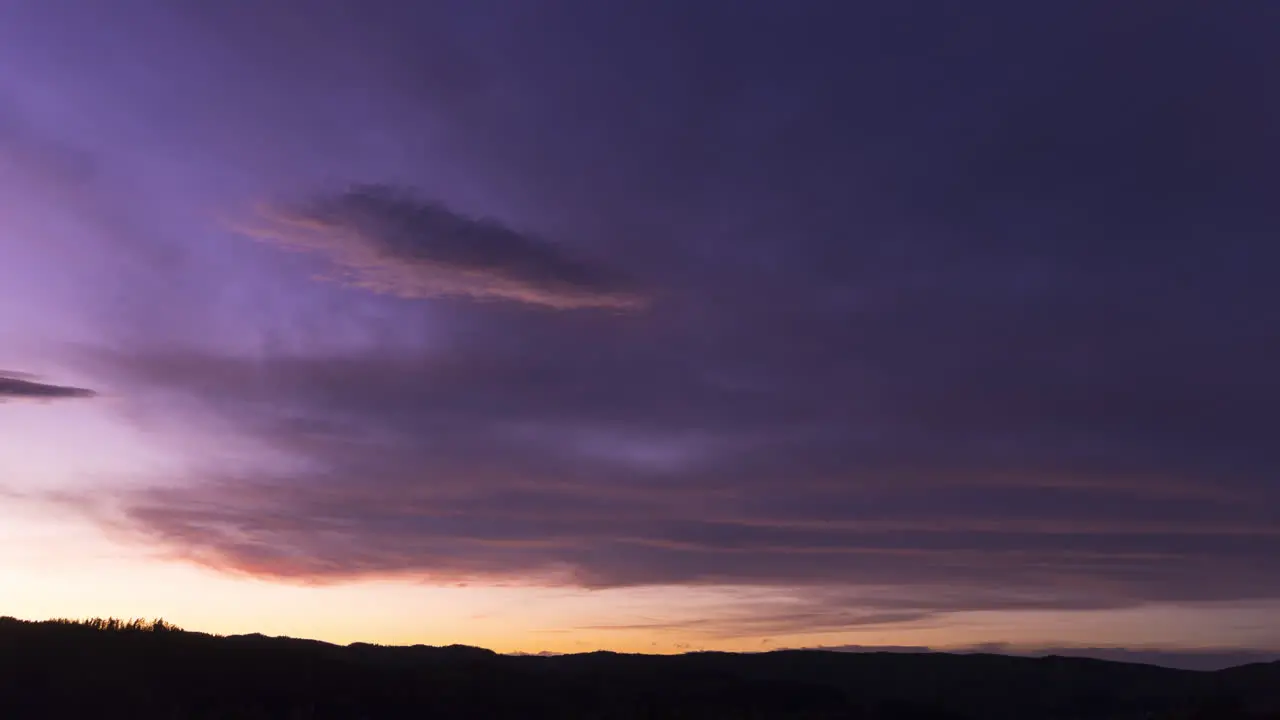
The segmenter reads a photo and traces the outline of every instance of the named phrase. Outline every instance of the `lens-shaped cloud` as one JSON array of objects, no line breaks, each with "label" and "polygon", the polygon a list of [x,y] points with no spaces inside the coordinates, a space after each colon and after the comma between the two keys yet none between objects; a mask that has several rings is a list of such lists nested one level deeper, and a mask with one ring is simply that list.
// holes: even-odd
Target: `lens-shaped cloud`
[{"label": "lens-shaped cloud", "polygon": [[8,371],[0,371],[0,402],[8,400],[50,400],[91,398],[97,395],[94,391],[83,388],[44,383],[34,376],[28,374]]},{"label": "lens-shaped cloud", "polygon": [[571,256],[566,250],[542,238],[510,228],[494,220],[471,218],[405,190],[383,185],[359,185],[342,192],[316,196],[302,202],[277,204],[264,209],[260,223],[248,230],[253,235],[288,247],[318,253],[330,261],[346,282],[377,292],[409,298],[452,297],[510,301],[556,309],[601,308],[632,310],[645,306],[646,299],[627,280],[610,270]]}]

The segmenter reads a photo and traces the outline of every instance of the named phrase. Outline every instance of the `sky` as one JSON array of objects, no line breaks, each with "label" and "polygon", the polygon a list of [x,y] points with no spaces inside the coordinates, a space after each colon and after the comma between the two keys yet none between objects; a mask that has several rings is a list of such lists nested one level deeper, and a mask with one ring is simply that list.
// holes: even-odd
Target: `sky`
[{"label": "sky", "polygon": [[1279,7],[1271,3],[933,2],[590,0],[318,0],[308,3],[47,0],[0,4],[0,613],[21,617],[160,616],[189,629],[387,643],[470,644],[511,652],[916,648],[1075,652],[1202,667],[1280,655],[1280,453],[1274,413],[1280,402],[1280,284],[1276,283],[1280,138]]}]

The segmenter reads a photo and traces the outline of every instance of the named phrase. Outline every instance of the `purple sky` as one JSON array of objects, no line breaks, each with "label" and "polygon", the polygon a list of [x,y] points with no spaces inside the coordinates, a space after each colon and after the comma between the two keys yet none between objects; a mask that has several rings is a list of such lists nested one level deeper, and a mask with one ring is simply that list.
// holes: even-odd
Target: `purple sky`
[{"label": "purple sky", "polygon": [[[257,622],[316,637],[435,641],[438,629],[415,621],[415,592],[457,615],[458,640],[508,649],[746,647],[766,645],[1098,646],[1153,650],[1280,651],[1280,631],[1264,619],[1280,609],[1280,451],[1274,414],[1280,399],[1280,286],[1274,281],[1280,156],[1278,10],[1265,3],[966,3],[841,2],[491,1],[282,3],[49,0],[0,6],[0,524],[19,549],[59,536],[48,563],[0,552],[0,583],[21,588],[25,615],[158,612],[216,629]],[[394,604],[402,632],[319,614],[299,624],[242,608],[293,593]],[[70,600],[94,571],[119,580],[112,601]],[[194,573],[190,595],[166,596],[175,573]]]}]

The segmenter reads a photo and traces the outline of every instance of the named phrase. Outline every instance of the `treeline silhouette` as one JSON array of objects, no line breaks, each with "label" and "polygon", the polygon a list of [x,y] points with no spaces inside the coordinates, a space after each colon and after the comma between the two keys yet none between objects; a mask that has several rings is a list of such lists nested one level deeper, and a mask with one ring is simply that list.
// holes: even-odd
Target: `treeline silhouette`
[{"label": "treeline silhouette", "polygon": [[184,631],[164,621],[103,619],[32,622],[0,617],[0,718],[353,718],[690,719],[1007,720],[1127,719],[1194,720],[1280,720],[1280,663],[1256,664],[1209,673],[1078,658],[975,655],[778,651],[754,654],[694,653],[676,656],[627,655],[604,652],[557,656],[508,656],[466,646],[430,647],[338,646],[320,642],[256,635],[223,637]]}]

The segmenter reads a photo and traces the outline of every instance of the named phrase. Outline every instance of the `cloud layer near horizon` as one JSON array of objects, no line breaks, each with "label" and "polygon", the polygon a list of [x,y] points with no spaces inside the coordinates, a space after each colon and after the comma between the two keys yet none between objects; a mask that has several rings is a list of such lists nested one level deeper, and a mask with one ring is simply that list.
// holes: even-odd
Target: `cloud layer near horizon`
[{"label": "cloud layer near horizon", "polygon": [[[147,384],[156,397],[197,401],[221,423],[303,462],[307,470],[264,470],[251,476],[212,467],[196,484],[117,497],[119,521],[179,554],[227,570],[310,582],[405,573],[442,580],[512,580],[604,586],[658,584],[864,585],[916,588],[892,600],[890,607],[920,607],[922,595],[940,597],[946,609],[1122,607],[1154,601],[1182,602],[1277,597],[1266,569],[1280,546],[1264,446],[1247,455],[1237,443],[1257,417],[1223,408],[1158,375],[1091,375],[1052,391],[1057,372],[991,374],[971,401],[956,405],[961,389],[930,388],[928,374],[900,374],[907,361],[834,365],[802,375],[771,373],[765,348],[727,346],[701,356],[663,330],[627,326],[634,318],[591,328],[568,317],[541,323],[490,315],[484,324],[504,329],[487,340],[453,338],[451,351],[241,358],[174,352],[106,358],[127,385]],[[1172,402],[1168,416],[1146,416],[1148,404]],[[1052,435],[1037,414],[1052,407]],[[853,361],[830,337],[832,357]],[[775,326],[763,340],[786,336]]]}]

